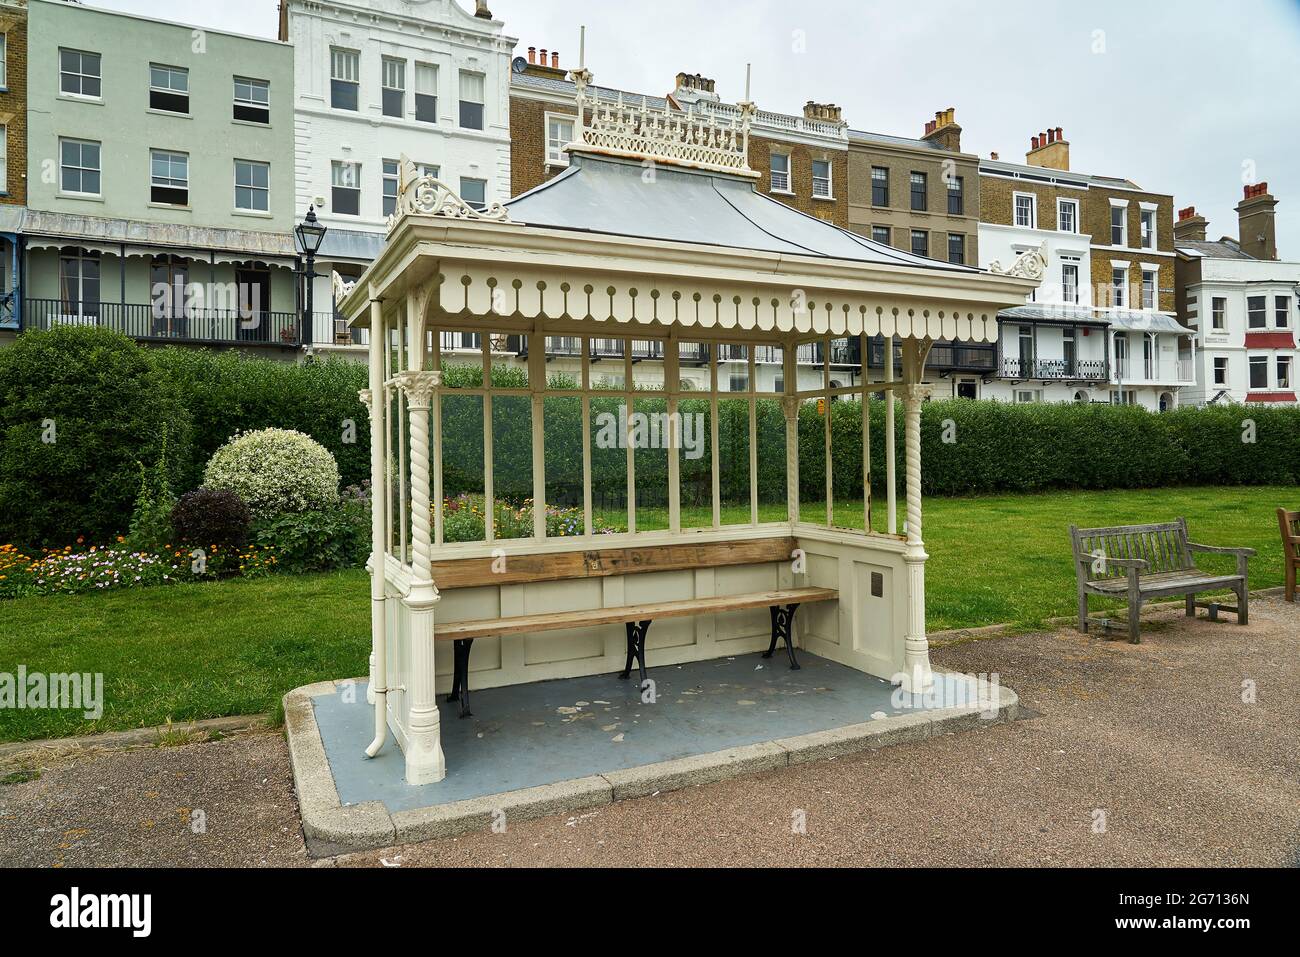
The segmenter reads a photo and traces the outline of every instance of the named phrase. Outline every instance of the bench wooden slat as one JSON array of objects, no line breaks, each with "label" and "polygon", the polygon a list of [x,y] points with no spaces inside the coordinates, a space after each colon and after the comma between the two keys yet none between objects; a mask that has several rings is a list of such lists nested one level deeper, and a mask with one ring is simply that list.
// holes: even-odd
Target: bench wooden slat
[{"label": "bench wooden slat", "polygon": [[441,641],[585,627],[596,625],[692,616],[780,605],[812,603],[838,599],[838,593],[834,588],[805,587],[743,594],[564,612],[526,615],[505,618],[439,623],[435,625],[435,639]]},{"label": "bench wooden slat", "polygon": [[499,560],[490,557],[450,559],[432,562],[433,579],[439,589],[566,580],[631,574],[789,561],[798,545],[795,537],[779,537],[725,542],[570,551],[506,557],[503,571],[494,569]]}]

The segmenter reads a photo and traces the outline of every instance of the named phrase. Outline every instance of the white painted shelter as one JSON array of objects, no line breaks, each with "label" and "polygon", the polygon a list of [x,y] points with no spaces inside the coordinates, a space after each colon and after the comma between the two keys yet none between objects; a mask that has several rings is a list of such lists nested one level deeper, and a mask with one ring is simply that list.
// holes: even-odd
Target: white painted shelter
[{"label": "white painted shelter", "polygon": [[[429,783],[445,776],[437,698],[451,687],[452,655],[434,652],[439,628],[493,619],[503,630],[464,650],[466,674],[480,687],[617,671],[623,663],[624,635],[615,622],[533,634],[503,624],[520,616],[692,601],[805,586],[836,590],[838,599],[809,605],[797,634],[802,649],[921,691],[931,682],[926,627],[920,455],[924,364],[935,340],[995,341],[998,310],[1021,303],[1034,282],[917,257],[864,239],[758,194],[746,159],[751,103],[733,120],[588,99],[590,72],[575,72],[581,118],[565,173],[502,206],[473,209],[441,183],[404,162],[398,203],[383,251],[338,306],[353,327],[369,328],[373,511],[371,688],[376,710],[375,755],[391,730],[405,754],[407,783]],[[899,534],[893,428],[872,436],[866,400],[850,441],[885,443],[887,509],[873,518],[869,455],[859,476],[835,474],[831,403],[882,397],[891,426],[898,396],[905,425],[905,534]],[[769,642],[768,616],[758,607],[672,618],[645,643],[656,666],[757,651]],[[732,548],[731,564],[697,567],[676,560],[662,571],[558,578],[554,568],[599,566],[608,549],[621,549],[622,562],[679,546]],[[649,448],[629,433],[626,449],[601,447],[594,409],[620,399],[630,414],[649,401],[666,408],[667,448]],[[882,380],[832,385],[829,360],[879,335],[901,342],[901,381],[888,362]],[[705,409],[709,469],[702,471],[681,443],[681,408]],[[478,334],[483,354],[470,371],[443,362],[445,332]],[[562,411],[581,424],[580,454],[555,462]],[[578,376],[548,375],[547,358],[563,344],[582,358]],[[508,457],[498,443],[503,428],[528,423],[529,454]],[[812,348],[825,364],[821,382],[803,389],[794,364]],[[808,402],[819,409],[825,436],[799,443],[799,409]],[[774,541],[794,543],[790,556],[735,565],[735,558]],[[504,337],[526,338],[526,362],[504,375]],[[508,502],[510,523],[500,524],[498,495],[508,485],[528,488],[531,503]],[[813,456],[826,486],[801,500],[799,474]],[[784,462],[784,488],[776,496],[758,480],[773,461]],[[486,514],[479,540],[463,541],[465,508]],[[446,431],[452,421],[483,429],[472,446]],[[706,390],[678,374],[686,363],[709,368]],[[785,370],[776,380],[754,375],[759,357]],[[544,504],[573,516],[571,523],[537,520]],[[477,482],[473,497],[449,495],[467,473]],[[663,357],[653,377],[640,368],[647,354]],[[549,566],[552,574],[521,576],[512,569]],[[642,479],[653,471],[661,487],[650,491]],[[607,480],[612,455],[619,481]],[[720,462],[720,442],[733,451]]]}]

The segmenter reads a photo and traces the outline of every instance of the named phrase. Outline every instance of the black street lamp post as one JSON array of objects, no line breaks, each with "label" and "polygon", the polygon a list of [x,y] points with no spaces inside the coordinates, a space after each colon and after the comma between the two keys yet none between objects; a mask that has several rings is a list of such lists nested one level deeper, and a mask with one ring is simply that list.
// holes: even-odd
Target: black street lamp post
[{"label": "black street lamp post", "polygon": [[314,269],[315,258],[321,246],[328,228],[318,222],[313,205],[311,205],[305,218],[294,230],[299,246],[305,257],[306,262],[303,272],[306,288],[302,321],[302,342],[309,345],[312,340],[313,295],[313,282],[317,275]]}]

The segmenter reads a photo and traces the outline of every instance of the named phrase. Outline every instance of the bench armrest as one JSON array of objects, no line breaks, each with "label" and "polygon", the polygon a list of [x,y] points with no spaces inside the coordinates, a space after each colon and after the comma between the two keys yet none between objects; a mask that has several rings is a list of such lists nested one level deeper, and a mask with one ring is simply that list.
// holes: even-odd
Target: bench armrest
[{"label": "bench armrest", "polygon": [[1256,556],[1257,550],[1249,548],[1220,547],[1188,542],[1187,547],[1193,552],[1242,556],[1247,558]]}]

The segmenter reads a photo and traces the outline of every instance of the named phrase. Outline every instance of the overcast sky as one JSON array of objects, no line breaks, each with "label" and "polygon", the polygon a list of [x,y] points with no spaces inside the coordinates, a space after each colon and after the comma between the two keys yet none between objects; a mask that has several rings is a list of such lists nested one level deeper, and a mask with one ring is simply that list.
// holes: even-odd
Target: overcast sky
[{"label": "overcast sky", "polygon": [[[1300,259],[1300,2],[1294,0],[1090,0],[1085,4],[1032,0],[894,0],[681,0],[577,2],[570,0],[490,0],[490,9],[521,44],[560,50],[563,66],[575,66],[579,23],[587,25],[587,62],[598,84],[663,94],[679,70],[713,77],[723,98],[735,101],[743,93],[745,62],[753,62],[753,97],[761,108],[798,113],[807,99],[838,103],[853,128],[917,137],[936,110],[955,106],[966,151],[1021,161],[1031,135],[1049,127],[1062,127],[1077,171],[1127,177],[1147,189],[1174,194],[1176,208],[1193,205],[1210,220],[1210,236],[1237,235],[1235,207],[1245,181],[1267,181],[1279,202],[1278,238],[1282,259]],[[250,34],[275,36],[278,16],[276,0],[90,0],[95,5]]]}]

